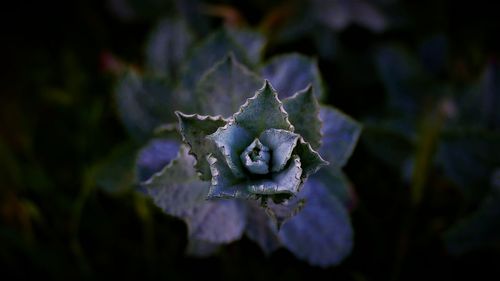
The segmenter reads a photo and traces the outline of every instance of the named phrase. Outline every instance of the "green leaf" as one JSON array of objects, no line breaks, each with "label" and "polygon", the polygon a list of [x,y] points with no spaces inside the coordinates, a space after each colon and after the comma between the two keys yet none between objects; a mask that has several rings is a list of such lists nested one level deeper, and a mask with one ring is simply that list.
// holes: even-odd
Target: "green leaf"
[{"label": "green leaf", "polygon": [[194,166],[195,158],[188,154],[188,147],[181,146],[179,156],[161,171],[156,174],[142,185],[147,191],[153,202],[167,214],[181,218],[187,223],[189,237],[197,240],[201,240],[212,243],[227,243],[239,239],[244,231],[246,214],[245,208],[236,201],[209,201],[205,200],[209,187],[209,183],[198,180]]},{"label": "green leaf", "polygon": [[134,162],[135,162],[137,151],[137,147],[135,144],[127,142],[117,146],[112,150],[108,156],[90,169],[90,178],[95,181],[97,186],[107,192],[112,193],[118,193],[132,190],[135,182]]},{"label": "green leaf", "polygon": [[244,177],[244,170],[241,163],[240,158],[240,153],[243,152],[246,147],[251,144],[253,139],[250,133],[244,128],[236,124],[232,123],[229,123],[225,126],[220,128],[214,133],[206,137],[215,143],[230,169],[236,177],[240,178]]},{"label": "green leaf", "polygon": [[330,164],[326,161],[314,150],[313,150],[309,143],[305,142],[302,138],[300,138],[295,149],[294,153],[298,155],[302,164],[303,173],[302,174],[302,178],[304,179],[313,174],[317,172],[321,167]]},{"label": "green leaf", "polygon": [[293,131],[293,127],[289,122],[287,113],[284,110],[282,103],[278,98],[276,92],[269,82],[266,79],[264,86],[252,98],[248,99],[246,103],[242,105],[240,109],[233,117],[236,124],[246,129],[252,136],[257,136],[266,130],[271,128],[278,129],[283,129],[289,131]]},{"label": "green leaf", "polygon": [[298,197],[299,198],[305,199],[306,203],[301,211],[297,215],[286,222],[282,227],[279,233],[279,236],[284,246],[299,258],[307,261],[313,265],[324,267],[339,264],[351,251],[353,243],[353,232],[348,214],[342,205],[328,188],[329,183],[319,181],[309,178]]},{"label": "green leaf", "polygon": [[173,112],[181,107],[173,96],[177,93],[168,84],[165,80],[159,78],[147,77],[140,77],[135,71],[129,71],[119,82],[115,92],[117,107],[119,115],[129,134],[138,140],[144,140],[153,134],[155,128],[162,124],[174,121],[175,116]]},{"label": "green leaf", "polygon": [[256,89],[262,85],[262,79],[248,69],[237,61],[234,55],[230,54],[220,61],[203,75],[196,88],[196,93],[201,113],[211,115],[221,115],[225,117],[229,117],[238,110],[241,105],[249,98],[254,95]]},{"label": "green leaf", "polygon": [[176,112],[179,120],[179,128],[184,142],[188,144],[190,148],[190,152],[196,159],[195,169],[199,172],[201,180],[210,180],[211,176],[210,169],[205,157],[210,153],[216,149],[213,142],[206,138],[209,135],[215,132],[219,127],[223,127],[227,122],[221,117],[202,116],[197,114],[189,115],[180,112]]},{"label": "green leaf", "polygon": [[233,53],[238,60],[244,63],[249,62],[243,47],[238,44],[230,35],[227,30],[223,29],[213,33],[200,44],[193,52],[184,65],[183,70],[183,84],[186,89],[193,89],[204,73],[213,67],[214,64],[221,60],[230,53]]},{"label": "green leaf", "polygon": [[314,94],[319,98],[323,97],[322,79],[318,68],[316,60],[297,54],[287,54],[285,55],[275,57],[268,62],[261,68],[260,72],[263,77],[271,82],[277,89],[280,98],[284,98],[289,97],[305,88],[311,84],[313,87]]},{"label": "green leaf", "polygon": [[265,146],[269,148],[272,154],[271,159],[271,172],[278,172],[282,170],[288,162],[300,136],[294,133],[285,130],[273,129],[268,129],[262,133],[259,137],[259,139]]},{"label": "green leaf", "polygon": [[322,136],[321,131],[322,126],[321,121],[319,118],[319,114],[320,110],[318,102],[315,97],[311,86],[282,101],[284,108],[288,114],[289,119],[295,128],[295,132],[301,135],[306,141],[310,143],[312,148],[316,149],[320,148]]},{"label": "green leaf", "polygon": [[323,142],[319,150],[320,154],[334,166],[339,168],[345,165],[352,153],[360,135],[362,128],[360,124],[348,116],[336,109],[329,107],[322,107],[320,111],[320,118],[323,125],[321,131],[323,136],[322,141]]},{"label": "green leaf", "polygon": [[273,199],[275,195],[284,195],[288,197],[296,194],[299,190],[302,182],[301,179],[302,171],[300,159],[295,155],[290,162],[289,166],[285,169],[279,172],[273,173],[272,172],[271,179],[252,181],[247,184],[249,192],[254,194],[263,195],[270,195]]},{"label": "green leaf", "polygon": [[255,197],[248,190],[246,183],[241,179],[236,177],[226,163],[223,163],[222,156],[216,157],[209,155],[207,159],[210,165],[211,172],[212,176],[212,180],[210,188],[207,197],[210,199],[224,198],[225,199],[236,198],[249,199]]},{"label": "green leaf", "polygon": [[181,20],[177,19],[163,19],[157,26],[150,37],[146,47],[146,62],[148,69],[156,73],[168,76],[169,77],[176,77],[179,75],[178,70],[180,67],[182,61],[185,60],[187,53],[193,41],[193,37],[185,23]]}]

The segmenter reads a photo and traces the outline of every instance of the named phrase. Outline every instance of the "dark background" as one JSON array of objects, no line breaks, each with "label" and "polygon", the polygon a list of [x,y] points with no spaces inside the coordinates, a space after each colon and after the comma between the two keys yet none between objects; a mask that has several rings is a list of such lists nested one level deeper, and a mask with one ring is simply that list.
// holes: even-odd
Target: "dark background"
[{"label": "dark background", "polygon": [[[458,256],[449,255],[443,244],[442,235],[446,227],[455,222],[463,209],[461,196],[454,189],[445,187],[429,197],[420,209],[411,211],[407,187],[394,169],[368,153],[363,143],[359,144],[345,169],[357,190],[360,204],[352,213],[355,236],[354,252],[340,266],[323,269],[309,266],[285,250],[280,250],[267,258],[254,243],[245,238],[226,247],[215,257],[200,259],[185,257],[186,231],[183,222],[164,215],[141,197],[132,192],[110,194],[93,187],[91,169],[114,147],[128,137],[117,117],[112,94],[115,77],[103,67],[103,56],[108,53],[130,63],[140,64],[143,60],[143,47],[156,19],[120,20],[108,7],[105,1],[31,1],[3,7],[0,39],[2,60],[0,94],[0,279],[7,280],[48,277],[56,280],[63,279],[150,278],[170,280],[186,280],[212,277],[227,280],[242,279],[246,280],[265,279],[293,280],[322,278],[336,280],[477,280],[499,276],[500,255],[496,249],[481,249]],[[368,82],[360,84],[342,66],[342,60],[362,60],[362,53],[382,42],[393,41],[411,47],[430,35],[444,33],[450,46],[449,67],[439,75],[439,80],[458,76],[455,58],[460,58],[468,77],[478,77],[487,60],[497,60],[500,48],[498,9],[484,1],[400,1],[402,15],[412,23],[408,28],[375,34],[359,26],[351,26],[338,33],[338,39],[347,51],[344,57],[332,62],[320,60],[320,66],[329,90],[336,93],[330,102],[358,120],[380,111],[384,103],[384,88],[376,78],[367,78]],[[314,55],[308,42],[299,41],[271,48],[265,56],[292,50]],[[264,5],[239,3],[236,8],[252,23],[261,20]],[[409,212],[415,218],[408,235],[401,237],[401,228]],[[372,75],[369,68],[364,74]]]}]

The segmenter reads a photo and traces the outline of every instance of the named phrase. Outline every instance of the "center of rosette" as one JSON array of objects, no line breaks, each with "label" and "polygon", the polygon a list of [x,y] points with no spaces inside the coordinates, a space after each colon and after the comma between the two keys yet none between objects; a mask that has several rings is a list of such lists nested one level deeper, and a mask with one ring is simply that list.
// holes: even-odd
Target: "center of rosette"
[{"label": "center of rosette", "polygon": [[269,173],[269,162],[271,158],[269,148],[262,144],[259,139],[255,139],[243,152],[240,156],[243,165],[250,173],[257,174],[265,174]]}]

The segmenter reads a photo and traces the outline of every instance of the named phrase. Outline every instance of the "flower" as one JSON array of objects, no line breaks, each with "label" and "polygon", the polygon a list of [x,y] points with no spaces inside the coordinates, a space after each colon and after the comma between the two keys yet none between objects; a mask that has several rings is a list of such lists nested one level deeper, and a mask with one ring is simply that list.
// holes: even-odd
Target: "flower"
[{"label": "flower", "polygon": [[[322,166],[328,164],[311,146],[301,135],[294,132],[295,128],[290,122],[286,111],[275,90],[267,80],[262,89],[258,90],[254,97],[247,100],[240,110],[227,120],[211,134],[206,134],[204,141],[198,138],[205,132],[191,132],[187,125],[187,119],[210,120],[221,120],[221,117],[213,117],[189,115],[177,112],[184,141],[191,146],[191,152],[199,161],[207,163],[198,166],[200,174],[206,173],[202,167],[208,165],[211,179],[211,185],[207,195],[208,199],[223,198],[234,198],[259,199],[265,203],[269,198],[275,203],[281,203],[297,194],[308,176],[314,173]],[[193,139],[193,135],[198,137],[197,141]],[[206,146],[200,150],[199,146]]]}]

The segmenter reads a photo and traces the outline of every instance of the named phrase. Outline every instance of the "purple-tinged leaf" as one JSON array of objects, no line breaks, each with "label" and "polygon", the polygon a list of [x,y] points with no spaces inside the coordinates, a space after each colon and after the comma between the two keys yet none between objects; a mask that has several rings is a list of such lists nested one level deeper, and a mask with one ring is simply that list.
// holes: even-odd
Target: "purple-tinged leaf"
[{"label": "purple-tinged leaf", "polygon": [[322,125],[319,116],[320,108],[317,100],[313,93],[312,87],[310,86],[305,89],[282,101],[290,121],[295,128],[295,132],[299,134],[305,140],[310,143],[313,149],[317,149],[320,148],[322,136],[321,131]]},{"label": "purple-tinged leaf", "polygon": [[328,188],[328,182],[323,182],[313,179],[309,179],[302,190],[298,197],[306,200],[306,203],[302,211],[283,225],[279,233],[279,237],[286,248],[287,248],[299,258],[307,261],[313,265],[324,267],[338,264],[351,252],[353,241],[353,232],[347,211],[342,204]]},{"label": "purple-tinged leaf", "polygon": [[237,61],[234,55],[230,54],[216,64],[202,76],[196,87],[196,95],[199,105],[200,113],[211,115],[221,115],[225,117],[231,117],[247,99],[253,96],[255,92],[262,84],[263,80]]},{"label": "purple-tinged leaf", "polygon": [[179,156],[161,171],[157,173],[147,181],[143,185],[155,204],[162,209],[166,213],[173,216],[181,218],[187,223],[189,236],[197,240],[201,240],[212,243],[228,243],[240,238],[243,233],[245,226],[246,211],[243,205],[234,200],[230,201],[207,201],[206,197],[209,187],[209,182],[199,181],[194,168],[195,158],[188,154],[187,147],[181,146]]},{"label": "purple-tinged leaf", "polygon": [[339,168],[345,165],[345,164],[352,153],[360,135],[362,127],[359,123],[336,109],[329,107],[322,107],[320,111],[320,116],[323,126],[322,125],[323,142],[319,150],[320,154],[334,166]]},{"label": "purple-tinged leaf", "polygon": [[304,89],[309,85],[312,85],[314,94],[319,98],[323,97],[323,88],[321,76],[317,64],[316,60],[297,54],[288,54],[279,56],[273,58],[261,68],[260,72],[264,79],[269,80],[275,87],[281,99],[287,98]]},{"label": "purple-tinged leaf", "polygon": [[180,147],[180,143],[174,140],[166,139],[154,139],[139,151],[136,162],[136,170],[137,176],[139,181],[142,182],[148,179],[155,173],[161,170],[173,160],[177,157]]}]

